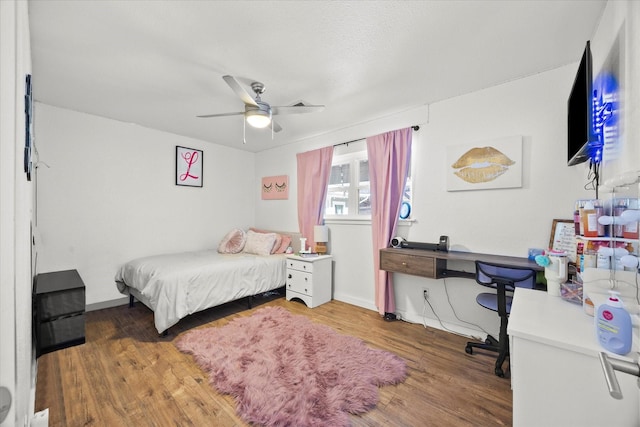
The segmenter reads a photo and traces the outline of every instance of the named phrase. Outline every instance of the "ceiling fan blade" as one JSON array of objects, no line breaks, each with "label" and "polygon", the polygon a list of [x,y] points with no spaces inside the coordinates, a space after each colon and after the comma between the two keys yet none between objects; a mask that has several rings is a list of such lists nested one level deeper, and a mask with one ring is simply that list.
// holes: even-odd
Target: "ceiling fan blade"
[{"label": "ceiling fan blade", "polygon": [[245,104],[255,106],[257,107],[258,105],[254,99],[251,96],[240,84],[232,75],[226,75],[222,77],[225,81],[238,96]]},{"label": "ceiling fan blade", "polygon": [[272,114],[274,115],[295,114],[309,113],[316,112],[320,112],[325,109],[325,105],[307,105],[303,106],[271,106]]},{"label": "ceiling fan blade", "polygon": [[196,117],[201,118],[222,117],[225,116],[242,115],[246,113],[242,112],[232,112],[230,113],[211,114],[207,115],[199,115]]}]

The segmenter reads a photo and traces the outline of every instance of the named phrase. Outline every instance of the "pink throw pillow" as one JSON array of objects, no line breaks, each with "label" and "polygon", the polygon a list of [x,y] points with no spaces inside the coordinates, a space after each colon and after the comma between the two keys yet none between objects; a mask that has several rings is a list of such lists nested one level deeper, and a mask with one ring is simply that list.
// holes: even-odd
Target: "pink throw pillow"
[{"label": "pink throw pillow", "polygon": [[248,230],[258,233],[268,234],[272,233],[276,235],[276,240],[272,249],[271,254],[279,253],[280,254],[285,253],[286,249],[289,245],[292,239],[288,236],[277,233],[271,231],[259,229],[252,227]]},{"label": "pink throw pillow", "polygon": [[232,229],[221,241],[218,246],[218,252],[220,253],[235,254],[241,252],[244,248],[247,239],[247,235],[244,230],[240,229]]},{"label": "pink throw pillow", "polygon": [[287,248],[290,246],[291,242],[291,237],[286,235],[282,235],[282,241],[280,247],[277,249],[275,253],[281,254],[285,253]]},{"label": "pink throw pillow", "polygon": [[275,233],[259,233],[249,230],[247,233],[246,243],[244,247],[243,252],[252,254],[261,255],[270,255],[275,243],[276,239]]}]

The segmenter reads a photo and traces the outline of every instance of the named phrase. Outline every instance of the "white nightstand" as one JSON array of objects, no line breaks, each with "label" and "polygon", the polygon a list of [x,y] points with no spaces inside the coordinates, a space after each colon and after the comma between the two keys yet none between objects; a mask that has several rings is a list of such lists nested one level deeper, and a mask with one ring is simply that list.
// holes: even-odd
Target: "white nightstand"
[{"label": "white nightstand", "polygon": [[294,298],[302,300],[309,308],[313,308],[332,300],[332,256],[328,255],[321,255],[314,257],[302,257],[295,255],[288,255],[286,262],[287,267],[286,276],[286,300],[289,301]]}]

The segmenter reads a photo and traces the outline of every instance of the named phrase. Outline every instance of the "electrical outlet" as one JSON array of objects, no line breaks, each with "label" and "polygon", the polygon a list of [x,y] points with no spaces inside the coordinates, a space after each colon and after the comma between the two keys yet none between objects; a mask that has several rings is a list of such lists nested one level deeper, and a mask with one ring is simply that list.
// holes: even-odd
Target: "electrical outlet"
[{"label": "electrical outlet", "polygon": [[429,294],[428,289],[424,288],[423,289],[423,298],[424,300],[428,300],[429,296]]}]

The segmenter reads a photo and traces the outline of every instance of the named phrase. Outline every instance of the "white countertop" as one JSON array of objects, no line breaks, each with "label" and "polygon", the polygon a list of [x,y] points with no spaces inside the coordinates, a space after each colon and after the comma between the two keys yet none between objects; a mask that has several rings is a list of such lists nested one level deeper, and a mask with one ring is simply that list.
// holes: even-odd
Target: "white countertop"
[{"label": "white countertop", "polygon": [[594,323],[594,317],[588,316],[583,310],[582,306],[568,302],[559,297],[551,296],[546,292],[523,288],[516,288],[509,318],[508,327],[508,332],[510,336],[522,338],[595,357],[598,357],[598,353],[604,351],[618,358],[631,360],[639,350],[637,325],[634,321],[634,332],[632,350],[628,355],[622,356],[607,352],[597,341]]}]

